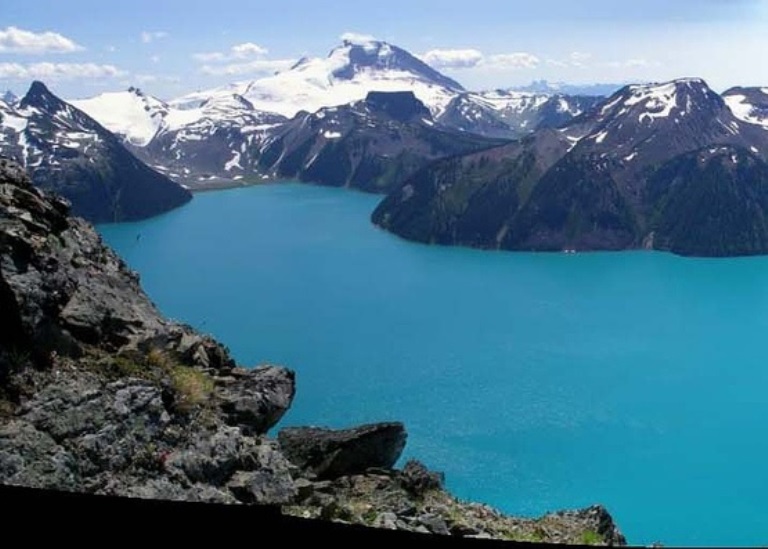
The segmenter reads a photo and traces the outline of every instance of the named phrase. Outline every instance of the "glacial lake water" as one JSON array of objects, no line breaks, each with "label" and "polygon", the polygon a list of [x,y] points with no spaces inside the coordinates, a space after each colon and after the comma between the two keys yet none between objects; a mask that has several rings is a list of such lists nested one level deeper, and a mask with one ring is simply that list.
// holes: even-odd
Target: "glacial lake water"
[{"label": "glacial lake water", "polygon": [[560,509],[604,503],[632,544],[699,545],[768,545],[768,258],[694,259],[650,252],[563,254],[504,253],[428,246],[406,242],[372,226],[368,217],[380,198],[346,190],[294,184],[281,184],[198,194],[188,206],[148,221],[98,227],[104,237],[142,277],[143,286],[165,314],[216,336],[230,347],[240,364],[283,364],[297,371],[297,399],[281,424],[343,427],[365,422],[402,420],[410,433],[403,459],[414,457],[445,473],[448,487],[461,498],[485,502],[510,513],[532,516]]}]

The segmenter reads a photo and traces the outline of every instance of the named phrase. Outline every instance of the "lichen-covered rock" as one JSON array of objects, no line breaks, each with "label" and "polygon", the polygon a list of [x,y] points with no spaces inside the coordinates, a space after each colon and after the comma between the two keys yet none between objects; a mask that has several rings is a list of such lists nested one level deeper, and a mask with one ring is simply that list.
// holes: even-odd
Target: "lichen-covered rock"
[{"label": "lichen-covered rock", "polygon": [[16,165],[0,159],[0,306],[5,330],[0,330],[0,482],[117,495],[215,502],[284,503],[295,495],[289,464],[272,443],[258,437],[276,423],[289,407],[295,391],[293,372],[275,366],[250,371],[237,368],[225,347],[211,338],[194,332],[190,327],[165,320],[140,287],[138,278],[115,253],[105,247],[93,228],[80,219],[68,217],[68,203],[37,190]]},{"label": "lichen-covered rock", "polygon": [[400,457],[405,445],[407,436],[403,423],[394,422],[367,425],[343,430],[335,430],[312,427],[282,429],[278,435],[280,448],[290,461],[302,469],[321,478],[336,478],[363,472],[371,468],[391,469]]},{"label": "lichen-covered rock", "polygon": [[444,476],[442,473],[430,471],[425,465],[416,460],[409,460],[404,467],[400,476],[400,481],[404,489],[417,497],[421,497],[429,491],[442,489],[444,484]]},{"label": "lichen-covered rock", "polygon": [[279,421],[291,405],[295,392],[295,372],[283,368],[269,367],[262,367],[252,370],[234,370],[229,378],[220,380],[219,396],[221,400],[221,408],[228,423],[239,426],[246,431],[261,434],[265,433]]},{"label": "lichen-covered rock", "polygon": [[417,498],[410,488],[414,473],[418,471],[417,478],[436,480],[441,479],[441,475],[426,469],[422,464],[410,463],[407,471],[371,472],[343,477],[330,481],[314,481],[315,489],[304,487],[294,503],[284,509],[291,515],[308,518],[323,518],[350,523],[384,528],[461,537],[547,543],[614,545],[625,545],[626,541],[605,509],[595,506],[583,510],[553,513],[537,519],[526,519],[507,516],[488,506],[460,501],[435,482],[417,484],[424,489]]}]

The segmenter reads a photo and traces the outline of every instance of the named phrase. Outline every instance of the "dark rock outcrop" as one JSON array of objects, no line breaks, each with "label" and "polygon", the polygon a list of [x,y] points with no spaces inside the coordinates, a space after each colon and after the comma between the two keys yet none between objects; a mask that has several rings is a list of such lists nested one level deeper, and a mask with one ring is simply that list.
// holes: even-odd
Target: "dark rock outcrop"
[{"label": "dark rock outcrop", "polygon": [[[251,370],[236,368],[226,349],[212,339],[163,318],[139,286],[138,278],[101,240],[93,228],[80,219],[68,217],[68,204],[35,188],[17,166],[0,160],[0,299],[5,327],[0,338],[0,417],[6,417],[0,430],[0,480],[6,483],[111,494],[207,501],[289,502],[294,492],[288,463],[272,444],[259,437],[278,421],[290,405],[295,391],[293,373],[275,366]],[[244,478],[250,478],[250,490],[244,490]]]},{"label": "dark rock outcrop", "polygon": [[288,409],[295,395],[295,377],[292,371],[280,368],[268,367],[262,367],[252,370],[240,370],[221,384],[219,392],[222,411],[227,422],[241,427],[244,431],[264,434],[279,421]]},{"label": "dark rock outcrop", "polygon": [[346,105],[321,109],[313,114],[302,112],[273,132],[261,150],[260,169],[277,178],[296,178],[302,181],[331,186],[353,187],[369,192],[387,192],[396,187],[410,176],[437,159],[487,148],[505,141],[465,133],[435,124],[428,109],[410,92],[370,92],[365,100]]},{"label": "dark rock outcrop", "polygon": [[410,460],[405,465],[400,476],[401,483],[404,489],[417,497],[422,497],[427,493],[434,490],[441,490],[444,486],[444,476],[442,473],[430,471],[425,465],[418,461],[414,460]]},{"label": "dark rock outcrop", "polygon": [[404,426],[400,423],[379,423],[342,430],[334,430],[310,427],[302,428],[289,428],[281,430],[277,437],[282,451],[290,461],[303,470],[323,479],[330,479],[363,472],[372,468],[391,469],[399,458],[404,448],[407,436]]}]

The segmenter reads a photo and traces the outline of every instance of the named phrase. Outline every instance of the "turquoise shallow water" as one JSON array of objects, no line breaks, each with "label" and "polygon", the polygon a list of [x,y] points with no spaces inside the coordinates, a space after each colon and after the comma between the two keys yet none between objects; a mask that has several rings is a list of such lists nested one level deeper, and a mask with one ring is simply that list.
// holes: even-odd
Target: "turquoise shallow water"
[{"label": "turquoise shallow water", "polygon": [[677,545],[768,545],[768,395],[768,258],[688,259],[660,253],[524,254],[432,247],[405,242],[370,225],[367,219],[379,198],[345,190],[286,184],[198,194],[189,206],[144,222],[98,227],[105,238],[141,275],[145,289],[168,316],[185,321],[225,341],[241,364],[285,364],[298,372],[297,398],[283,425],[316,424],[340,427],[367,421],[403,420],[410,431],[406,454],[446,473],[448,486],[462,498],[487,502],[508,512],[527,515],[603,502],[612,512],[631,543]]}]

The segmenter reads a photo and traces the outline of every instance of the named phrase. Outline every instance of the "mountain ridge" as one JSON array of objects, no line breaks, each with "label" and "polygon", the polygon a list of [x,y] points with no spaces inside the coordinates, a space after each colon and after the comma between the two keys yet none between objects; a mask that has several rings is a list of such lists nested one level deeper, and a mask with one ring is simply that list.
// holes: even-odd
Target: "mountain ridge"
[{"label": "mountain ridge", "polygon": [[126,149],[118,138],[91,117],[56,96],[41,82],[34,81],[25,95],[14,107],[0,101],[0,154],[16,159],[30,170],[35,184],[44,189],[58,192],[70,200],[76,213],[96,222],[110,222],[140,219],[168,211],[191,200],[190,192],[147,166]]},{"label": "mountain ridge", "polygon": [[[768,215],[767,188],[763,184],[763,170],[768,154],[768,134],[760,127],[740,121],[721,98],[702,80],[687,78],[664,83],[627,86],[557,130],[541,130],[518,142],[432,165],[404,183],[402,188],[391,193],[372,214],[373,222],[404,237],[425,242],[517,250],[545,251],[650,248],[697,255],[748,255],[768,252],[763,219]],[[722,222],[720,235],[709,229],[697,235],[691,228],[703,213],[691,210],[675,211],[664,206],[672,197],[658,190],[664,180],[672,190],[689,193],[689,200],[697,200],[705,212]],[[695,197],[696,193],[719,193],[733,211],[725,212],[717,207],[715,197],[709,203]],[[722,183],[692,188],[690,180],[714,181],[716,174],[722,177]],[[755,226],[751,232],[731,220],[742,216]],[[743,204],[729,197],[736,195],[751,197]],[[755,176],[753,182],[743,174],[745,169]],[[685,230],[671,231],[671,227],[683,224]],[[723,151],[710,159],[708,150]],[[676,219],[684,211],[687,217]]]}]

